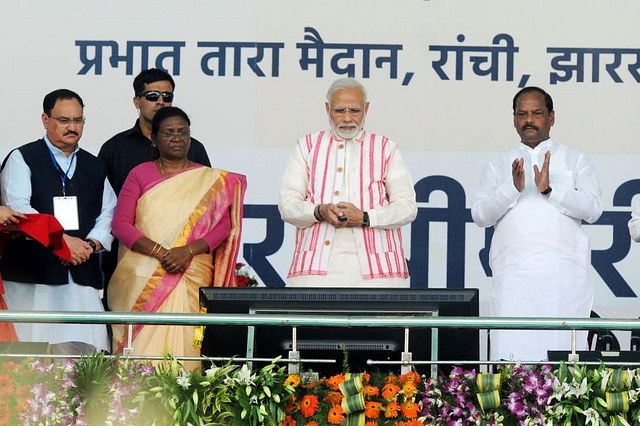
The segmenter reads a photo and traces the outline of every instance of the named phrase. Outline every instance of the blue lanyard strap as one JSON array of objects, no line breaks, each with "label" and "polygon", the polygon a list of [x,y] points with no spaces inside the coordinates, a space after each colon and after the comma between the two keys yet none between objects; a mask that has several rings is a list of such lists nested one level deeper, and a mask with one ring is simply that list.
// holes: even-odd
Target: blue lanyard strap
[{"label": "blue lanyard strap", "polygon": [[66,196],[66,182],[68,178],[68,174],[73,164],[75,157],[76,153],[74,152],[66,172],[63,171],[58,163],[55,158],[53,153],[47,144],[44,140],[43,141],[47,147],[51,159],[55,167],[59,174],[61,180],[62,186],[62,193],[63,197]]}]

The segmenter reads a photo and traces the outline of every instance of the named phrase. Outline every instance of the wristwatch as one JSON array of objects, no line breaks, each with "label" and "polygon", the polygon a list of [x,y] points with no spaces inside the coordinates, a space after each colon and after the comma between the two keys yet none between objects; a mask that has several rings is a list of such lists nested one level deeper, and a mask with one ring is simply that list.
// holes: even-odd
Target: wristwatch
[{"label": "wristwatch", "polygon": [[97,245],[96,244],[93,240],[89,239],[86,239],[87,244],[92,248],[93,253],[96,253],[97,249]]},{"label": "wristwatch", "polygon": [[363,212],[363,217],[361,226],[364,227],[369,227],[370,225],[369,215],[367,211]]}]

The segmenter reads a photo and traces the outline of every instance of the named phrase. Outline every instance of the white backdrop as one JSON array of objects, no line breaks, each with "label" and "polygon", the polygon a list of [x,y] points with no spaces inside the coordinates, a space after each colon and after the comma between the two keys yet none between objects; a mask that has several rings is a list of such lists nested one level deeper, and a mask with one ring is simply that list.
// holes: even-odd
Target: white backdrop
[{"label": "white backdrop", "polygon": [[[175,104],[191,114],[193,134],[205,144],[213,165],[246,174],[249,182],[242,255],[251,262],[267,285],[281,285],[287,271],[293,243],[293,229],[274,215],[281,175],[296,138],[325,127],[324,94],[331,81],[349,70],[368,87],[371,104],[366,126],[397,141],[410,165],[419,192],[421,219],[405,229],[412,274],[411,286],[448,287],[463,286],[481,288],[482,313],[486,313],[490,282],[477,255],[484,246],[485,232],[469,221],[470,198],[485,161],[519,142],[512,126],[511,99],[521,85],[539,85],[554,96],[557,123],[552,132],[553,137],[588,154],[596,166],[604,192],[605,213],[599,224],[587,226],[594,252],[592,278],[597,290],[596,311],[604,317],[639,317],[640,247],[630,244],[626,226],[632,196],[638,191],[638,141],[640,34],[637,30],[640,3],[633,0],[605,1],[579,0],[524,2],[515,0],[359,0],[345,1],[273,0],[178,0],[86,2],[62,0],[13,2],[0,14],[1,67],[4,84],[0,106],[0,154],[2,158],[14,147],[43,136],[40,120],[42,97],[61,86],[77,91],[86,103],[87,126],[80,145],[94,153],[112,135],[131,126],[137,116],[132,101],[132,79],[142,68],[160,65],[174,74],[177,85]],[[447,222],[430,216],[447,207],[450,214]],[[225,50],[226,66],[221,66],[220,51]],[[306,51],[310,61],[301,61]],[[322,66],[313,60],[322,56]],[[453,227],[461,232],[448,235]]]}]

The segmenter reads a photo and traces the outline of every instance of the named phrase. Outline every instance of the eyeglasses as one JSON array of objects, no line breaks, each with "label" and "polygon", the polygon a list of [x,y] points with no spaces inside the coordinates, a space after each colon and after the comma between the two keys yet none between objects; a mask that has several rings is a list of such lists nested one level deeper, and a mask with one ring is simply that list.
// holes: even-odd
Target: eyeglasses
[{"label": "eyeglasses", "polygon": [[174,98],[174,94],[171,92],[150,91],[146,91],[139,95],[140,96],[144,96],[147,101],[152,102],[157,102],[161,95],[163,100],[163,101],[167,103],[171,103],[172,102]]},{"label": "eyeglasses", "polygon": [[190,137],[190,133],[189,129],[184,131],[174,132],[170,132],[158,133],[159,137],[165,140],[169,141],[175,138],[177,138],[181,140],[185,140],[189,138]]},{"label": "eyeglasses", "polygon": [[73,118],[65,117],[57,117],[50,115],[49,116],[49,117],[55,120],[64,125],[73,124],[78,126],[82,126],[84,125],[86,120],[84,116],[80,117]]}]

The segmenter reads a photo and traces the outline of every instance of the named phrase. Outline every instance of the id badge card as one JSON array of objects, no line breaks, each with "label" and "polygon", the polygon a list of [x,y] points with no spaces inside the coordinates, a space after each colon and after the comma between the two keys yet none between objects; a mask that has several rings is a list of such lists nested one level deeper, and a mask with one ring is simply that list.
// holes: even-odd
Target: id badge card
[{"label": "id badge card", "polygon": [[53,200],[54,215],[64,229],[65,230],[79,230],[79,221],[77,200],[77,196],[70,196],[68,197],[54,197]]}]

